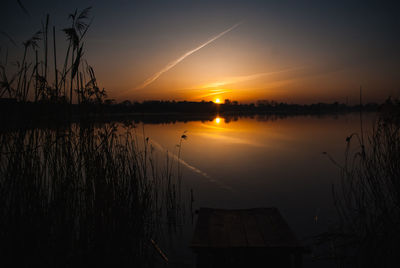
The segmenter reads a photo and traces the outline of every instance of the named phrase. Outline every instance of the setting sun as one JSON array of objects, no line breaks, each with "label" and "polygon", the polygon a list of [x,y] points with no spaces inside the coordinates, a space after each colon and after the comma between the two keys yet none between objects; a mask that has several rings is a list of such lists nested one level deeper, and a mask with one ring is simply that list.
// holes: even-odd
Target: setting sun
[{"label": "setting sun", "polygon": [[400,267],[400,259],[395,252],[400,252],[400,130],[400,31],[399,0],[380,1],[362,0],[313,1],[211,0],[94,1],[6,0],[1,2],[0,36],[0,267],[31,267],[95,265],[118,262],[118,266],[165,266],[171,261],[181,266],[236,266],[313,267],[317,266]]}]

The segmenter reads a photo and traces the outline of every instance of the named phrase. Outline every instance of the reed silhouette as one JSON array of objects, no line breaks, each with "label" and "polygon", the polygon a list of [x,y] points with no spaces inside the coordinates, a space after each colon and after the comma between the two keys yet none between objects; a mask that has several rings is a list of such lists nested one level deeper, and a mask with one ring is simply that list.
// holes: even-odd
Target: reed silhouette
[{"label": "reed silhouette", "polygon": [[[18,102],[23,102],[32,101],[38,103],[102,103],[107,95],[105,90],[99,88],[94,70],[86,61],[83,54],[85,44],[84,39],[91,24],[90,14],[91,6],[80,11],[76,10],[68,17],[71,23],[69,27],[62,29],[68,42],[67,49],[65,53],[62,68],[57,65],[57,55],[56,28],[52,26],[52,37],[49,32],[51,28],[50,23],[50,15],[46,16],[41,28],[23,43],[23,50],[21,59],[16,61],[16,67],[12,64],[10,64],[7,55],[5,61],[0,64],[0,98],[14,99]],[[53,54],[52,62],[54,66],[50,67],[51,46]],[[54,72],[49,72],[51,67]],[[8,39],[15,43],[10,37]],[[5,32],[3,35],[9,36]],[[23,7],[19,1],[17,2]]]},{"label": "reed silhouette", "polygon": [[340,169],[340,183],[332,188],[333,194],[340,221],[337,227],[326,233],[318,236],[317,243],[331,243],[331,249],[328,253],[329,257],[334,259],[340,266],[363,267],[395,267],[399,265],[398,254],[400,247],[399,243],[400,237],[400,147],[400,102],[388,99],[382,108],[377,121],[374,125],[372,133],[365,133],[361,127],[361,133],[352,133],[346,140],[345,160],[343,166],[331,159]]},{"label": "reed silhouette", "polygon": [[181,181],[179,162],[167,156],[157,157],[148,138],[139,133],[128,124],[123,132],[118,131],[115,124],[105,124],[98,128],[92,125],[74,124],[69,127],[52,129],[21,129],[0,133],[0,257],[2,265],[18,267],[78,267],[99,265],[134,266],[150,266],[158,259],[151,241],[157,241],[168,228],[168,232],[182,224],[184,207],[180,194]]}]

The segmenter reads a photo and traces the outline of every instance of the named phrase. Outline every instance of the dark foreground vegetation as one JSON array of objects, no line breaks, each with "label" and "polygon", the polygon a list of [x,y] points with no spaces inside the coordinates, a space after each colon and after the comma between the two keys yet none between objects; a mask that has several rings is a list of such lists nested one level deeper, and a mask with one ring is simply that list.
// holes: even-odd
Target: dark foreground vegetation
[{"label": "dark foreground vegetation", "polygon": [[[90,25],[89,8],[69,14],[69,25],[62,30],[67,44],[63,59],[58,48],[57,35],[60,31],[50,26],[50,15],[46,17],[40,30],[23,43],[21,58],[11,63],[7,54],[1,56],[0,65],[0,266],[5,267],[126,267],[151,267],[158,258],[158,239],[167,233],[171,233],[182,221],[184,211],[180,188],[181,183],[179,161],[168,154],[155,150],[146,136],[128,123],[123,128],[107,122],[96,126],[88,115],[94,112],[100,116],[104,115],[101,108],[106,96],[105,90],[99,88],[93,68],[84,60],[84,39]],[[78,124],[73,123],[72,118],[78,115],[87,118]]]},{"label": "dark foreground vegetation", "polygon": [[[106,96],[105,90],[99,88],[94,70],[87,62],[84,57],[84,53],[85,37],[89,29],[91,22],[89,15],[91,7],[79,11],[77,10],[73,13],[69,14],[69,25],[65,28],[61,30],[64,34],[67,44],[60,47],[67,47],[65,52],[61,54],[57,40],[57,36],[60,31],[50,25],[50,14],[42,23],[42,28],[35,33],[28,39],[22,43],[22,57],[10,60],[7,49],[0,61],[0,98],[3,98],[2,105],[13,103],[27,103],[29,102],[45,104],[70,104],[74,103],[83,104],[101,104]],[[17,45],[9,36],[9,42]],[[63,54],[62,58],[59,57]]]},{"label": "dark foreground vegetation", "polygon": [[333,162],[339,166],[341,182],[333,188],[334,200],[340,219],[340,224],[331,231],[318,237],[318,243],[329,242],[330,246],[328,257],[336,261],[340,267],[398,267],[400,263],[398,256],[400,249],[400,123],[400,101],[397,100],[386,105],[380,114],[379,120],[375,123],[372,133],[364,133],[361,120],[361,133],[352,133],[346,140],[347,146],[344,164]]},{"label": "dark foreground vegetation", "polygon": [[113,124],[106,124],[99,128],[89,126],[75,125],[62,129],[21,129],[14,131],[0,133],[0,254],[1,264],[7,267],[77,267],[101,265],[124,267],[150,266],[159,258],[151,241],[158,241],[162,233],[167,227],[174,228],[182,221],[183,211],[180,189],[180,179],[178,163],[165,154],[155,151],[148,139],[127,125],[125,131],[118,131]]},{"label": "dark foreground vegetation", "polygon": [[[263,101],[252,104],[241,104],[227,100],[222,104],[202,102],[147,101],[142,103],[126,101],[119,104],[107,99],[106,91],[99,88],[94,70],[84,59],[84,39],[90,25],[89,8],[70,14],[68,27],[62,29],[67,44],[63,59],[59,57],[56,29],[50,26],[50,16],[46,17],[40,30],[23,43],[21,58],[11,64],[2,54],[0,65],[0,263],[3,267],[21,267],[152,266],[157,258],[156,243],[166,227],[174,229],[182,220],[184,211],[180,189],[179,164],[167,155],[158,159],[148,139],[129,125],[122,131],[110,123],[112,116],[135,114],[178,114],[203,114],[198,120],[210,120],[210,115],[222,114],[231,121],[241,114],[257,114],[264,118],[302,114],[321,115],[360,111],[379,111],[381,115],[372,134],[352,134],[347,139],[346,162],[340,166],[342,182],[334,188],[334,197],[341,221],[339,227],[319,237],[320,241],[328,241],[332,245],[329,257],[341,264],[363,267],[393,267],[399,263],[397,256],[400,238],[400,123],[399,102],[390,100],[382,105],[372,104],[353,106],[338,103],[302,105]],[[18,123],[42,119],[40,128]],[[95,127],[92,115],[105,124]],[[65,123],[52,125],[54,121]],[[14,123],[17,127],[9,128]],[[176,119],[168,117],[171,122]]]}]

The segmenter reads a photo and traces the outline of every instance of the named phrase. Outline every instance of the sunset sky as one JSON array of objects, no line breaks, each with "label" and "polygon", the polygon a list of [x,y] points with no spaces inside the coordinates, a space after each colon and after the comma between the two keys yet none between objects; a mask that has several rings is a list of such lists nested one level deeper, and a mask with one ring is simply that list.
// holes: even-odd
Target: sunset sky
[{"label": "sunset sky", "polygon": [[[400,96],[400,28],[399,3],[386,1],[217,1],[134,1],[122,0],[108,1],[104,0],[90,1],[21,1],[31,15],[25,15],[16,0],[7,0],[2,3],[0,31],[6,32],[20,44],[38,30],[46,13],[50,13],[52,23],[60,30],[68,26],[67,16],[76,8],[81,9],[92,5],[91,15],[94,19],[86,40],[85,57],[95,69],[100,85],[108,91],[109,97],[118,100],[145,100],[149,99],[206,101],[227,98],[241,102],[249,102],[264,99],[301,103],[344,101],[356,102],[360,86],[362,86],[366,101],[381,101],[390,95]],[[2,57],[5,47],[12,47],[1,35]],[[59,30],[59,41],[65,38]]]}]

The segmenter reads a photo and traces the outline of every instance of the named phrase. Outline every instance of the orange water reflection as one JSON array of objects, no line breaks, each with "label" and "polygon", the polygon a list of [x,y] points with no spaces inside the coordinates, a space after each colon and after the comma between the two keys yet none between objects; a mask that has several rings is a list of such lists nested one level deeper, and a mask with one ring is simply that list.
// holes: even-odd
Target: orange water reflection
[{"label": "orange water reflection", "polygon": [[[260,116],[236,118],[219,116],[201,121],[185,121],[166,124],[144,124],[145,136],[160,145],[159,149],[175,152],[181,136],[186,131],[187,138],[182,144],[181,153],[183,177],[184,195],[193,189],[195,198],[194,209],[201,207],[229,208],[278,207],[299,238],[306,237],[325,231],[335,212],[331,193],[332,185],[338,178],[339,170],[322,152],[327,152],[340,163],[342,164],[346,145],[345,139],[351,133],[359,131],[359,114],[336,117],[329,116],[325,117],[307,116],[290,117],[283,119]],[[372,118],[363,118],[368,126]],[[318,216],[318,225],[314,224],[314,218]]]},{"label": "orange water reflection", "polygon": [[[181,156],[184,161],[234,189],[240,189],[256,185],[256,180],[263,185],[277,182],[283,179],[291,181],[291,186],[305,187],[318,174],[322,174],[327,171],[336,172],[333,165],[325,158],[321,156],[321,152],[327,151],[335,157],[342,157],[345,145],[344,140],[351,133],[358,132],[357,115],[350,115],[339,118],[331,117],[322,118],[316,117],[297,117],[282,119],[274,119],[258,116],[237,119],[233,118],[218,116],[209,120],[199,121],[178,122],[171,124],[147,124],[144,128],[147,136],[162,146],[163,150],[175,152],[181,135],[185,130],[188,138],[182,143]],[[250,178],[250,181],[243,178]]]}]

